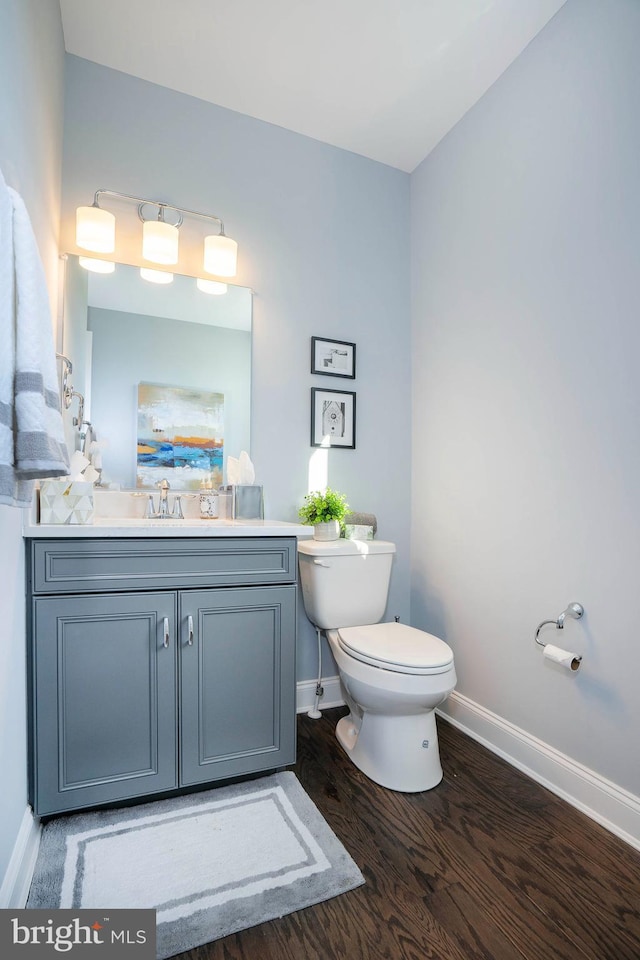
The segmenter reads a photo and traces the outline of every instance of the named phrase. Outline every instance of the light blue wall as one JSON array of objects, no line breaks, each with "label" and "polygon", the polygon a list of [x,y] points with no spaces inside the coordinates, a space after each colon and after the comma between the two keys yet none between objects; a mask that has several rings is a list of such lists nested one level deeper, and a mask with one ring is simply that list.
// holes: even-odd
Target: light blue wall
[{"label": "light blue wall", "polygon": [[[0,167],[7,183],[21,193],[28,208],[47,273],[53,303],[57,294],[57,246],[62,144],[63,80],[63,43],[58,0],[0,0]],[[25,585],[22,531],[22,510],[0,505],[0,727],[0,888],[3,882],[27,808],[27,784],[25,679]]]},{"label": "light blue wall", "polygon": [[[414,622],[444,636],[454,648],[460,693],[635,794],[640,795],[640,666],[638,580],[640,565],[640,436],[638,360],[640,353],[640,56],[640,5],[634,0],[571,0],[412,176],[413,401],[412,606]],[[585,658],[579,675],[564,674],[544,662],[533,635],[540,620],[557,616],[571,600],[585,604],[585,620],[546,640],[581,651]]]},{"label": "light blue wall", "polygon": [[[351,507],[377,513],[380,536],[397,541],[398,551],[388,613],[409,616],[410,375],[409,270],[409,175],[262,122],[73,57],[67,57],[62,233],[71,244],[75,207],[90,201],[98,187],[168,201],[184,207],[218,213],[239,245],[239,282],[254,288],[252,452],[258,480],[264,483],[268,516],[293,521],[308,486],[311,386],[357,391],[357,450],[330,450],[328,483],[347,494]],[[313,334],[357,343],[357,380],[342,380],[310,375],[310,340]],[[315,636],[301,611],[298,677],[315,677]]]}]

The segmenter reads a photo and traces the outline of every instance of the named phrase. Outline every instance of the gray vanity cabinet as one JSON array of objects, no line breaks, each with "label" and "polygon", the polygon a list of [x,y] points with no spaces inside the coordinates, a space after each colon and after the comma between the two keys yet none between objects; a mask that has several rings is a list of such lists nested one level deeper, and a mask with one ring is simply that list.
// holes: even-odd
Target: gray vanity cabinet
[{"label": "gray vanity cabinet", "polygon": [[220,779],[220,775],[229,776],[280,766],[295,756],[295,726],[282,720],[295,715],[295,685],[291,682],[290,671],[294,653],[286,639],[295,634],[295,586],[258,588],[183,592],[180,597],[181,610],[180,621],[186,636],[181,643],[180,660],[181,669],[180,780],[185,785]]},{"label": "gray vanity cabinet", "polygon": [[[153,594],[45,597],[35,599],[33,607],[34,670],[33,677],[34,754],[37,759],[34,772],[35,808],[40,815],[176,787],[176,648],[171,635],[176,617],[176,596],[172,593]],[[165,641],[165,624],[170,636]]]},{"label": "gray vanity cabinet", "polygon": [[296,542],[294,538],[90,539],[30,540],[28,554],[30,637],[30,796],[36,813],[40,816],[165,792],[282,767],[295,761],[295,698]]}]

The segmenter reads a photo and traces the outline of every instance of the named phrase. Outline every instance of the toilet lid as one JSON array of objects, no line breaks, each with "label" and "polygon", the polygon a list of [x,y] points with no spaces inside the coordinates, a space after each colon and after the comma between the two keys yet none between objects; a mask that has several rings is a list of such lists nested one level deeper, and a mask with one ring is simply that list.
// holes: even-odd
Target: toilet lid
[{"label": "toilet lid", "polygon": [[338,634],[341,646],[348,655],[367,663],[396,672],[421,675],[443,673],[453,665],[453,652],[445,642],[433,635],[404,624],[393,622],[344,628],[339,629]]}]

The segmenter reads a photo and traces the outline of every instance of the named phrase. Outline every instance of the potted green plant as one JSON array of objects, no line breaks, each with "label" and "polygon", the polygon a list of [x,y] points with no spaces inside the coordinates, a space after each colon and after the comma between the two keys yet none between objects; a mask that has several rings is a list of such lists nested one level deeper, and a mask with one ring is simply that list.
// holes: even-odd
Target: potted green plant
[{"label": "potted green plant", "polygon": [[344,495],[327,487],[324,491],[313,491],[305,496],[303,505],[299,511],[299,517],[304,524],[314,525],[314,538],[320,540],[334,540],[339,538],[341,524],[349,508]]}]

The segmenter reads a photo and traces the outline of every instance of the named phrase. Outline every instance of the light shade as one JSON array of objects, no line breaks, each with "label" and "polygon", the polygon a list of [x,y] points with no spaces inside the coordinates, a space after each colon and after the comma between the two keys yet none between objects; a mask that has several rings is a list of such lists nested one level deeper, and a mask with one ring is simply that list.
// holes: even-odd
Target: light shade
[{"label": "light shade", "polygon": [[206,272],[223,277],[235,277],[237,269],[237,243],[226,235],[206,235],[204,242],[204,268]]},{"label": "light shade", "polygon": [[143,245],[142,254],[144,259],[161,264],[176,264],[178,260],[179,231],[177,227],[173,225],[160,220],[148,220],[143,223]]},{"label": "light shade", "polygon": [[196,281],[197,288],[202,292],[213,295],[222,295],[227,293],[227,284],[218,281],[205,279],[201,278],[197,278]]},{"label": "light shade", "polygon": [[107,261],[99,259],[80,256],[78,259],[79,265],[88,271],[103,274],[109,274],[115,272],[115,263],[112,261]]},{"label": "light shade", "polygon": [[172,282],[174,278],[173,274],[166,271],[162,271],[146,268],[140,268],[140,274],[142,278],[148,281],[159,284],[167,284]]},{"label": "light shade", "polygon": [[112,253],[115,249],[115,216],[108,211],[94,205],[78,207],[76,213],[76,244],[80,248],[99,253]]}]

